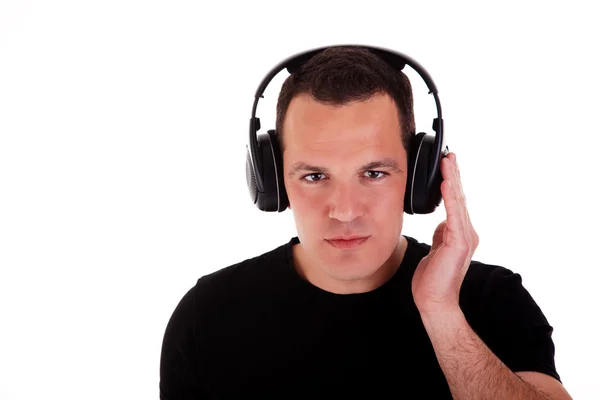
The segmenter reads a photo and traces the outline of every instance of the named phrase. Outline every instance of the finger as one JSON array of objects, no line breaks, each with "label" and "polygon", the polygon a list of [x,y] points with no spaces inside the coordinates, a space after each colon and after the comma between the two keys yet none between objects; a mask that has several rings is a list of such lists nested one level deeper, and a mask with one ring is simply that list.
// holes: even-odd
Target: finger
[{"label": "finger", "polygon": [[460,170],[455,153],[453,153],[453,161],[454,165],[455,177],[459,190],[457,190],[457,195],[459,196],[458,201],[462,206],[463,216],[465,220],[465,227],[468,227],[470,224],[470,217],[468,211],[467,202],[461,177]]},{"label": "finger", "polygon": [[459,200],[460,202],[465,204],[466,206],[466,198],[465,198],[461,179],[460,172],[460,171],[455,153],[452,153],[452,157],[451,160],[453,164],[454,179],[456,183],[457,190],[457,194],[460,196]]},{"label": "finger", "polygon": [[437,249],[443,242],[443,238],[444,232],[446,229],[447,221],[442,221],[436,228],[433,235],[432,242],[432,248]]},{"label": "finger", "polygon": [[457,193],[457,181],[451,157],[447,157],[441,160],[442,174],[444,178],[441,187],[442,196],[447,216],[447,221],[446,228],[444,232],[444,242],[451,246],[462,246],[465,239],[464,228],[464,216],[461,209],[460,198]]},{"label": "finger", "polygon": [[478,243],[478,237],[473,227],[468,210],[466,198],[464,191],[460,173],[460,169],[458,165],[457,158],[455,153],[453,153],[452,158],[456,180],[461,190],[456,190],[458,198],[457,200],[461,207],[461,211],[463,222],[463,227],[466,239],[470,247],[477,247]]},{"label": "finger", "polygon": [[450,181],[449,183],[453,190],[452,191],[453,195],[456,196],[456,200],[459,205],[464,203],[464,194],[462,191],[462,187],[456,161],[456,157],[455,153],[449,153],[447,163],[445,174],[443,174],[444,178]]}]

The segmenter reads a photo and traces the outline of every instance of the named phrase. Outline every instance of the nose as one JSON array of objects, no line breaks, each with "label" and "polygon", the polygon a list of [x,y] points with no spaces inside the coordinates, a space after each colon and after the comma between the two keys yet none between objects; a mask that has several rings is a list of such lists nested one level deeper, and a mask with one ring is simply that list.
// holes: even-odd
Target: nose
[{"label": "nose", "polygon": [[330,200],[329,211],[329,217],[336,219],[342,222],[349,222],[363,215],[363,201],[361,197],[360,188],[352,183],[340,183],[333,189]]}]

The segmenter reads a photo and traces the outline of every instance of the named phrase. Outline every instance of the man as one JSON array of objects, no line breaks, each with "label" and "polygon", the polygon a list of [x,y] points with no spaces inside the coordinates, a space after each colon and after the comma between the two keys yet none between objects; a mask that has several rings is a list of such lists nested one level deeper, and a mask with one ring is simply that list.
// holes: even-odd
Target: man
[{"label": "man", "polygon": [[455,153],[441,159],[441,193],[447,217],[435,230],[431,247],[401,233],[407,175],[407,156],[415,129],[411,86],[406,76],[366,49],[333,47],[314,56],[284,82],[278,101],[276,129],[283,157],[285,188],[299,235],[275,249],[200,278],[178,304],[165,330],[160,367],[160,398],[165,400],[254,398],[301,399],[334,398],[447,399],[570,399],[555,368],[552,328],[521,282],[520,276],[503,267],[470,260],[480,240],[469,219]]}]

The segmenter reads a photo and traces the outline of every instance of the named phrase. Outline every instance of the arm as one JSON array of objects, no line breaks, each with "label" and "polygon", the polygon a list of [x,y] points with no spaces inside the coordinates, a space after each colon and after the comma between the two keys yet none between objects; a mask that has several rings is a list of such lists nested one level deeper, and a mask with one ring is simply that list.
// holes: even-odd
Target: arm
[{"label": "arm", "polygon": [[159,372],[159,400],[167,400],[200,399],[205,398],[201,390],[200,374],[198,370],[197,347],[195,332],[196,311],[195,302],[195,288],[191,288],[182,298],[171,315],[165,330],[161,350]]},{"label": "arm", "polygon": [[453,398],[457,400],[474,399],[514,400],[519,399],[542,400],[566,400],[571,398],[562,385],[555,379],[545,374],[530,372],[524,372],[519,376],[511,371],[485,344],[470,327],[460,308],[453,309],[446,312],[426,313],[421,313],[422,320],[430,338],[439,363],[449,385]]},{"label": "arm", "polygon": [[[454,152],[447,154],[441,161],[442,182],[441,191],[448,219],[438,225],[434,233],[430,253],[420,261],[413,276],[412,285],[413,297],[441,368],[455,400],[476,399],[507,399],[556,400],[571,399],[560,383],[548,375],[527,371],[516,374],[495,355],[503,353],[501,357],[517,371],[529,368],[544,359],[548,360],[548,342],[537,343],[536,336],[543,338],[549,327],[540,312],[536,320],[514,320],[520,314],[520,308],[533,309],[534,303],[521,296],[512,296],[513,292],[498,288],[497,293],[511,293],[504,299],[514,303],[509,306],[506,301],[491,313],[491,323],[487,330],[493,338],[486,341],[497,350],[493,352],[471,328],[459,304],[460,290],[475,250],[479,243],[479,237],[471,222],[460,178],[460,173]],[[501,346],[511,344],[511,339],[516,341],[516,346]],[[520,283],[514,279],[509,279],[504,282]],[[510,308],[519,311],[512,313]],[[503,319],[509,322],[504,324]]]}]

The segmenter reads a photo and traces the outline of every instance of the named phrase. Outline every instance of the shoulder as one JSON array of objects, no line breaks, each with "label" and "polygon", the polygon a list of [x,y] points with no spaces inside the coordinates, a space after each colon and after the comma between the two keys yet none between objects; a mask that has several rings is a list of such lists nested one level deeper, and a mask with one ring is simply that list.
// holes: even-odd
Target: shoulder
[{"label": "shoulder", "polygon": [[259,292],[263,293],[276,290],[278,285],[283,285],[285,280],[289,278],[288,259],[293,239],[271,250],[261,254],[224,267],[201,277],[197,281],[192,291],[197,302],[203,302],[207,303],[225,300],[229,301]]},{"label": "shoulder", "polygon": [[504,266],[473,260],[470,264],[462,284],[460,292],[460,296],[461,306],[471,312],[481,314],[488,312],[498,305],[493,302],[500,296],[506,296],[523,290],[521,275]]},{"label": "shoulder", "polygon": [[463,288],[466,290],[475,290],[482,291],[481,295],[485,296],[490,295],[495,287],[502,286],[507,283],[521,283],[521,275],[504,266],[472,260],[465,276],[463,283]]},{"label": "shoulder", "polygon": [[[541,308],[523,283],[522,275],[504,266],[486,263],[472,260],[460,290],[460,305],[466,317],[479,334],[486,336],[486,340],[492,340],[491,337],[504,338],[510,337],[514,340],[523,340],[527,337],[535,337],[537,341],[548,340],[553,331],[553,327],[549,323]],[[548,349],[553,345],[549,344]]]},{"label": "shoulder", "polygon": [[[489,263],[485,263],[477,260],[472,260],[464,279],[463,284],[463,288],[472,289],[472,286],[480,286],[486,284],[496,283],[505,279],[509,279],[513,276],[519,277],[519,275],[514,273],[509,269],[503,266]],[[411,254],[415,259],[419,260],[427,255],[430,251],[431,245],[420,241],[412,237],[404,235],[408,241]]]},{"label": "shoulder", "polygon": [[464,296],[465,301],[472,300],[477,302],[481,308],[488,308],[498,305],[506,304],[505,298],[511,297],[516,301],[524,300],[525,298],[530,299],[529,294],[523,285],[522,277],[520,273],[514,271],[505,266],[473,260],[470,264],[469,268],[465,276],[461,290],[461,296]]},{"label": "shoulder", "polygon": [[[514,301],[525,300],[529,300],[527,291],[522,284],[522,278],[520,274],[515,272],[507,267],[493,263],[480,261],[475,259],[471,261],[468,269],[465,275],[460,291],[460,306],[471,314],[478,314],[489,310],[490,307],[494,307],[501,303],[506,303],[502,298],[517,295]],[[414,238],[405,236],[410,243],[411,253],[415,258],[416,263],[428,254],[431,248],[431,245],[421,242]]]},{"label": "shoulder", "polygon": [[252,306],[253,302],[260,301],[260,298],[273,297],[273,292],[285,290],[283,282],[289,274],[286,274],[288,247],[291,241],[262,254],[232,264],[202,276],[181,297],[171,317],[169,324],[170,330],[181,331],[193,327],[202,321],[216,317],[220,314],[227,313],[240,313]]}]

